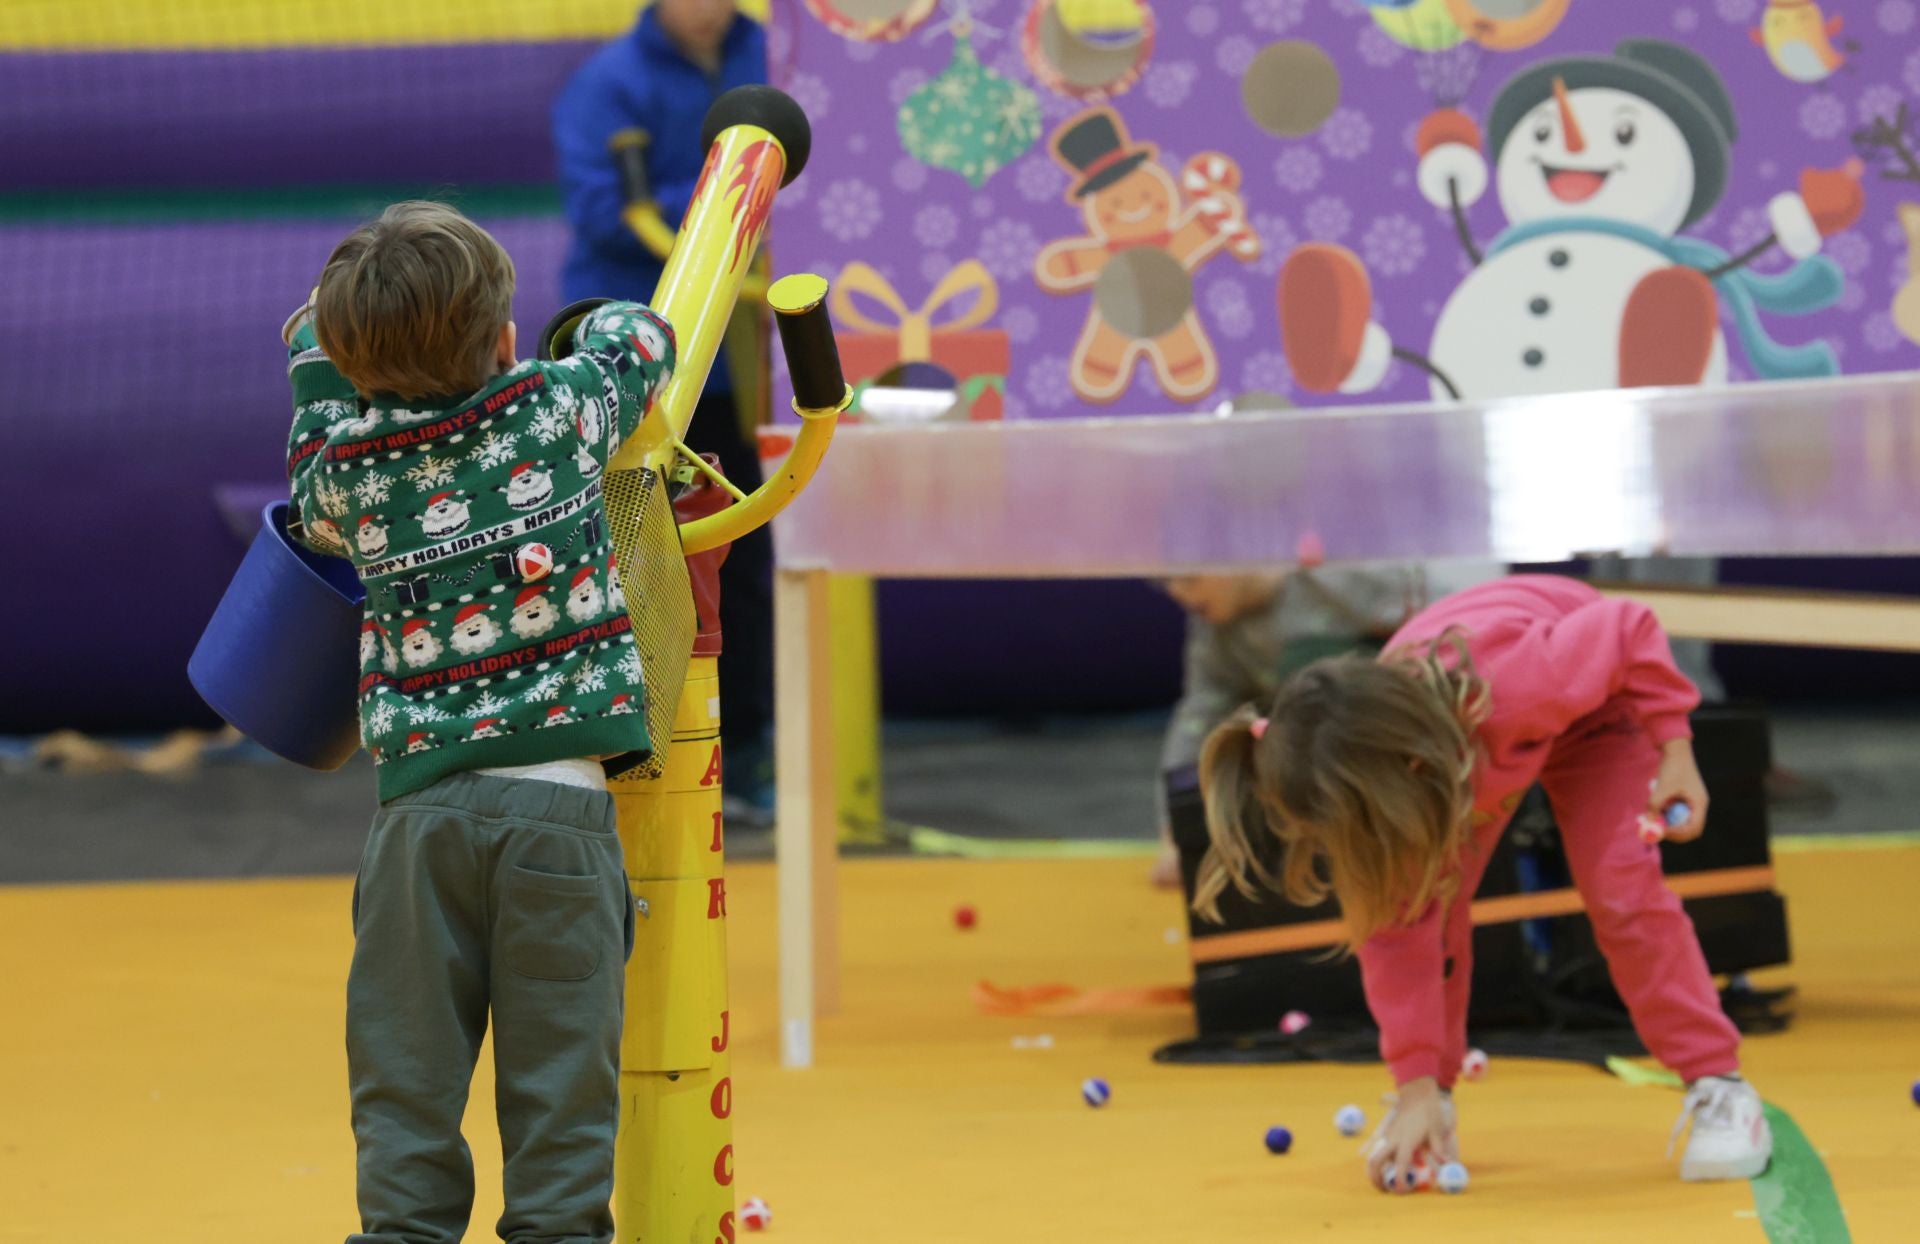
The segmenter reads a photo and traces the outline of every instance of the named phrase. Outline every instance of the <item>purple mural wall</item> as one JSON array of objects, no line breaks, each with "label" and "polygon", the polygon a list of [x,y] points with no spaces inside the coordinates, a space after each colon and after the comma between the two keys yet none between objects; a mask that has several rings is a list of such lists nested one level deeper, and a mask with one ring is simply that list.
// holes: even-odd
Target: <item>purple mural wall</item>
[{"label": "purple mural wall", "polygon": [[1911,0],[1702,0],[1660,5],[1581,0],[1208,0],[1074,5],[1066,0],[798,0],[778,8],[772,31],[788,88],[817,122],[810,168],[779,200],[778,262],[853,278],[847,303],[860,309],[857,378],[915,361],[952,374],[973,417],[1040,418],[1200,409],[1259,393],[1307,404],[1562,391],[1622,384],[1715,382],[1914,368],[1920,361],[1920,299],[1910,265],[1920,201],[1911,101],[1920,98],[1920,7]]}]

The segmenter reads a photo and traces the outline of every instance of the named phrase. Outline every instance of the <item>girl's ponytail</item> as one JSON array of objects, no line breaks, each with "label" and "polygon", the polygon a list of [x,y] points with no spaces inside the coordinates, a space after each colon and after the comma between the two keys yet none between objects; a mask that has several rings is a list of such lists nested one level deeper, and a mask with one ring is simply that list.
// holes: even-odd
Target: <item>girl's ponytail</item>
[{"label": "girl's ponytail", "polygon": [[1230,885],[1249,897],[1256,896],[1255,882],[1269,889],[1278,888],[1279,880],[1261,859],[1253,838],[1254,831],[1264,826],[1267,815],[1260,793],[1260,753],[1264,723],[1249,706],[1242,708],[1208,735],[1201,752],[1199,767],[1210,845],[1197,874],[1193,907],[1205,919],[1220,922],[1219,899]]}]

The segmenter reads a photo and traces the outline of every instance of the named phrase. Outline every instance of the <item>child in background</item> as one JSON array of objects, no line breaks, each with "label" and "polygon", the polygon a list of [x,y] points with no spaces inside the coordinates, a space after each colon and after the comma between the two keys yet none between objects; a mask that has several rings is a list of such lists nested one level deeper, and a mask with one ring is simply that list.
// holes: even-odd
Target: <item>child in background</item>
[{"label": "child in background", "polygon": [[[1408,1192],[1417,1160],[1458,1160],[1452,1088],[1465,1053],[1472,945],[1471,900],[1493,848],[1524,791],[1540,780],[1553,804],[1571,869],[1616,985],[1647,1048],[1689,1084],[1679,1126],[1693,1125],[1680,1170],[1684,1180],[1745,1179],[1766,1169],[1772,1143],[1759,1096],[1739,1075],[1739,1036],[1723,1012],[1691,923],[1662,877],[1658,850],[1637,836],[1638,817],[1684,801],[1691,814],[1667,836],[1690,841],[1703,830],[1708,797],[1693,758],[1688,718],[1699,693],[1674,667],[1664,632],[1646,607],[1555,576],[1513,576],[1449,596],[1410,620],[1377,660],[1351,655],[1316,662],[1283,685],[1263,717],[1245,709],[1209,736],[1201,763],[1212,845],[1196,888],[1195,907],[1217,919],[1217,900],[1230,884],[1248,895],[1263,887],[1304,904],[1335,894],[1360,958],[1364,988],[1399,1095],[1369,1154],[1368,1174],[1377,1187]],[[1270,866],[1256,837],[1277,842],[1284,859]]]},{"label": "child in background", "polygon": [[[1378,644],[1435,596],[1497,576],[1500,568],[1489,563],[1455,563],[1304,567],[1289,573],[1181,576],[1161,584],[1188,615],[1182,695],[1174,710],[1162,747],[1160,773],[1196,763],[1206,736],[1241,704],[1267,701],[1290,674],[1317,659]],[[1156,784],[1162,849],[1149,875],[1156,886],[1180,885],[1179,854],[1172,843],[1163,784]]]},{"label": "child in background", "polygon": [[350,558],[366,587],[359,690],[362,737],[377,766],[379,800],[353,896],[355,947],[348,982],[347,1041],[362,1230],[348,1244],[457,1244],[469,1225],[475,1173],[460,1127],[474,1065],[492,1017],[504,1166],[505,1240],[611,1241],[611,1196],[625,958],[632,944],[632,907],[600,756],[649,748],[638,662],[607,536],[599,475],[671,374],[675,350],[669,325],[639,304],[606,303],[583,315],[564,362],[515,362],[512,262],[491,236],[444,204],[397,204],[335,248],[311,300],[286,325],[295,411],[289,454],[293,535],[318,551]]}]

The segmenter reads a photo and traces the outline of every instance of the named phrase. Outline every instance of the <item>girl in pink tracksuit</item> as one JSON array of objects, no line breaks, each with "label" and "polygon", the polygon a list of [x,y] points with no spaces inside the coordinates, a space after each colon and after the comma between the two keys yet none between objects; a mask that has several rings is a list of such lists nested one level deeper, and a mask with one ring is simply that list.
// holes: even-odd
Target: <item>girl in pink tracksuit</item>
[{"label": "girl in pink tracksuit", "polygon": [[[1612,976],[1648,1049],[1690,1085],[1680,1124],[1692,1122],[1682,1179],[1746,1178],[1765,1169],[1772,1145],[1758,1096],[1738,1074],[1739,1035],[1724,1014],[1689,918],[1662,879],[1658,850],[1641,839],[1637,822],[1683,801],[1692,812],[1666,836],[1688,842],[1703,830],[1708,797],[1692,755],[1689,717],[1699,693],[1674,667],[1666,636],[1648,608],[1555,576],[1512,576],[1450,595],[1408,621],[1378,660],[1347,656],[1314,663],[1284,685],[1263,717],[1248,708],[1211,734],[1201,757],[1212,846],[1198,880],[1196,908],[1212,916],[1228,884],[1252,896],[1262,886],[1303,904],[1336,895],[1360,959],[1367,997],[1399,1095],[1369,1154],[1369,1177],[1387,1191],[1411,1190],[1418,1164],[1458,1159],[1451,1088],[1465,1053],[1471,950],[1470,901],[1494,846],[1526,789],[1539,780],[1553,804],[1569,862]],[[1253,839],[1263,833],[1278,840],[1278,853]]]}]

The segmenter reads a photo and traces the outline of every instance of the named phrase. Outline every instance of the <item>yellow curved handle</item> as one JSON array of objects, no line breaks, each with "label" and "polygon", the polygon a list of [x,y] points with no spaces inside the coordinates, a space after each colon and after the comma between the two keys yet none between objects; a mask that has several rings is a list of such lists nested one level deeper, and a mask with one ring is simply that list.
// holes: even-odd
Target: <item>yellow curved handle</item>
[{"label": "yellow curved handle", "polygon": [[715,514],[683,524],[680,529],[684,552],[688,557],[730,543],[763,526],[788,505],[809,482],[817,470],[832,439],[839,415],[851,405],[852,391],[848,387],[839,405],[816,410],[793,406],[803,421],[793,446],[783,463],[751,495]]}]

